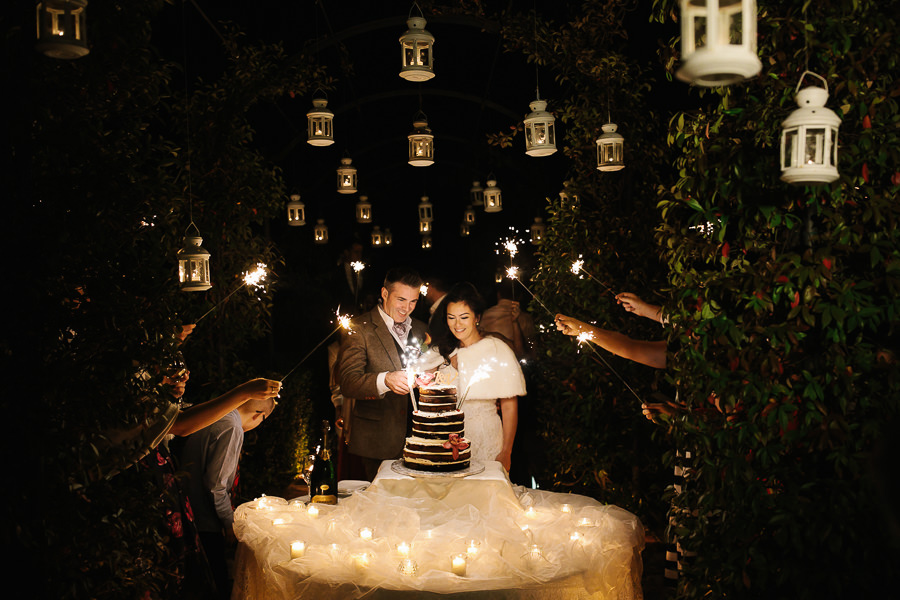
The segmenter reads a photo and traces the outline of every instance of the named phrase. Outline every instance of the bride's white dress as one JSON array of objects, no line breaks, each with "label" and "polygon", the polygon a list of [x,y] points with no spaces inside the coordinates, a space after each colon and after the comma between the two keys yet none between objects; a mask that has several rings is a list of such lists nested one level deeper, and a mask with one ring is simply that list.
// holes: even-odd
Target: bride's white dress
[{"label": "bride's white dress", "polygon": [[[498,338],[487,336],[471,346],[457,349],[451,356],[456,355],[458,375],[457,390],[458,398],[463,401],[462,409],[465,414],[465,437],[470,441],[473,459],[479,461],[494,461],[502,448],[502,425],[497,406],[497,399],[526,395],[524,375],[512,349]],[[453,366],[444,366],[444,378],[453,379]]]}]

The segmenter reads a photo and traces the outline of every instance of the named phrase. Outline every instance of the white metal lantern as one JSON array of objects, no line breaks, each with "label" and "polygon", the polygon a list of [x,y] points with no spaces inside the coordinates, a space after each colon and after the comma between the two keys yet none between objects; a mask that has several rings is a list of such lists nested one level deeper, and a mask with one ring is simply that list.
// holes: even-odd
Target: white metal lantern
[{"label": "white metal lantern", "polygon": [[492,179],[487,179],[487,187],[484,191],[484,210],[489,213],[500,212],[502,209],[502,204],[501,191],[497,184],[496,180]]},{"label": "white metal lantern", "polygon": [[356,167],[352,166],[352,158],[346,157],[341,159],[341,164],[337,169],[337,189],[338,193],[349,194],[356,193],[358,181],[357,171]]},{"label": "white metal lantern", "polygon": [[289,225],[294,226],[302,226],[306,224],[305,219],[305,207],[304,203],[300,201],[300,194],[292,194],[288,203],[287,204],[287,217]]},{"label": "white metal lantern", "polygon": [[568,191],[570,183],[569,181],[564,181],[563,188],[559,193],[560,200],[562,208],[567,209],[577,209],[579,204],[579,199],[576,193]]},{"label": "white metal lantern", "polygon": [[596,141],[597,147],[597,169],[604,172],[608,172],[621,170],[625,166],[623,158],[624,150],[624,138],[617,131],[617,125],[611,122],[603,125],[602,130],[603,132]]},{"label": "white metal lantern", "polygon": [[750,78],[758,74],[762,65],[757,55],[756,36],[757,12],[755,0],[680,0],[681,14],[682,64],[676,74],[677,78],[692,84],[704,86],[724,86]]},{"label": "white metal lantern", "polygon": [[427,234],[422,236],[421,243],[421,248],[424,250],[430,250],[432,247],[432,239],[430,235]]},{"label": "white metal lantern", "polygon": [[433,213],[433,205],[429,200],[428,196],[422,196],[418,206],[419,232],[422,234],[430,233],[432,231]]},{"label": "white metal lantern", "polygon": [[366,195],[361,195],[356,205],[356,221],[359,223],[370,223],[372,220],[372,206]]},{"label": "white metal lantern", "polygon": [[324,220],[324,219],[319,218],[314,228],[314,243],[319,244],[328,244],[328,228]]},{"label": "white metal lantern", "polygon": [[530,229],[531,238],[530,239],[532,245],[540,245],[546,232],[546,227],[541,217],[536,217]]},{"label": "white metal lantern", "polygon": [[37,37],[35,48],[50,58],[66,59],[74,59],[82,57],[88,54],[86,22],[86,14],[87,0],[41,0],[36,3],[36,15]]},{"label": "white metal lantern", "polygon": [[434,36],[425,30],[426,20],[422,17],[412,17],[407,20],[408,30],[399,38],[401,49],[401,67],[400,76],[409,81],[420,82],[429,80],[435,76],[433,69],[433,50]]},{"label": "white metal lantern", "polygon": [[538,98],[529,105],[531,111],[524,120],[526,155],[538,157],[551,155],[557,151],[555,136],[555,118],[550,112],[546,111],[547,102]]},{"label": "white metal lantern", "polygon": [[392,246],[393,241],[392,234],[389,228],[385,228],[383,236],[383,244],[386,246]]},{"label": "white metal lantern", "polygon": [[465,221],[463,221],[460,226],[460,237],[469,237],[471,233],[471,224]]},{"label": "white metal lantern", "polygon": [[371,233],[371,243],[372,247],[381,247],[384,243],[383,235],[380,227],[376,225],[373,229]]},{"label": "white metal lantern", "polygon": [[[837,169],[838,151],[838,131],[841,121],[837,114],[825,106],[829,95],[826,80],[817,74],[807,71],[802,75],[797,87],[796,100],[798,107],[783,121],[780,151],[781,161],[782,180],[792,184],[827,184],[840,177]],[[807,74],[815,76],[823,82],[825,88],[811,86],[798,89]]]},{"label": "white metal lantern", "polygon": [[463,222],[470,225],[475,223],[476,217],[475,211],[472,206],[468,206],[465,210],[463,216]]},{"label": "white metal lantern", "polygon": [[479,181],[473,181],[473,184],[469,191],[470,199],[470,204],[473,206],[482,206],[484,197],[484,191],[481,186]]},{"label": "white metal lantern", "polygon": [[333,112],[327,108],[327,99],[323,98],[315,98],[313,101],[313,108],[307,113],[308,123],[308,144],[315,146],[328,146],[334,144],[333,125]]},{"label": "white metal lantern", "polygon": [[413,125],[413,131],[408,135],[409,145],[409,164],[415,166],[431,166],[434,162],[434,137],[428,125],[426,116],[421,111],[416,115]]},{"label": "white metal lantern", "polygon": [[200,234],[193,222],[191,225],[198,235],[185,235],[184,244],[177,254],[180,289],[187,292],[204,291],[211,288],[210,273],[209,267],[210,253],[201,246],[203,239]]}]

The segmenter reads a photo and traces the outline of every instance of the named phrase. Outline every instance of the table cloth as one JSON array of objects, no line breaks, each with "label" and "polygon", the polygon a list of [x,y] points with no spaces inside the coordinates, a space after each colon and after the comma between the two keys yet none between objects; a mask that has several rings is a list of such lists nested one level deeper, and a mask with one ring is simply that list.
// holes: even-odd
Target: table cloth
[{"label": "table cloth", "polygon": [[[481,473],[462,478],[442,476],[412,477],[395,472],[385,460],[371,485],[340,500],[338,506],[312,505],[318,514],[311,514],[304,500],[263,497],[239,506],[236,512],[235,531],[239,544],[235,565],[233,600],[353,599],[358,598],[482,598],[528,600],[629,600],[641,598],[641,552],[644,543],[643,526],[634,514],[580,495],[555,493],[512,485],[499,462],[488,462]],[[459,565],[464,562],[465,574],[460,575]],[[451,563],[457,558],[456,574]]]}]

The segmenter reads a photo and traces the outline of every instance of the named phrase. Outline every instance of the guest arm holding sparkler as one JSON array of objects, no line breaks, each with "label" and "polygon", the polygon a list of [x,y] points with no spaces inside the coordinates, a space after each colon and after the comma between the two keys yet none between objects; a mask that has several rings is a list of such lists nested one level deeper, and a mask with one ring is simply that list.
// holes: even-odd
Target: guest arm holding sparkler
[{"label": "guest arm holding sparkler", "polygon": [[557,329],[567,335],[578,337],[583,340],[592,342],[614,354],[654,368],[662,369],[666,367],[666,346],[665,341],[649,341],[633,339],[621,333],[601,328],[558,313],[555,318]]}]

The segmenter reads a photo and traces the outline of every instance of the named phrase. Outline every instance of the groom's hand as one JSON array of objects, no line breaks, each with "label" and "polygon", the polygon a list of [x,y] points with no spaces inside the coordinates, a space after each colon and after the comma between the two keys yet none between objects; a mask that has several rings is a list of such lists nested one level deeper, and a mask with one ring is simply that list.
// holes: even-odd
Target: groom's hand
[{"label": "groom's hand", "polygon": [[408,394],[410,390],[407,377],[407,373],[404,371],[395,371],[393,372],[388,372],[385,377],[385,383],[392,392],[399,394]]}]

